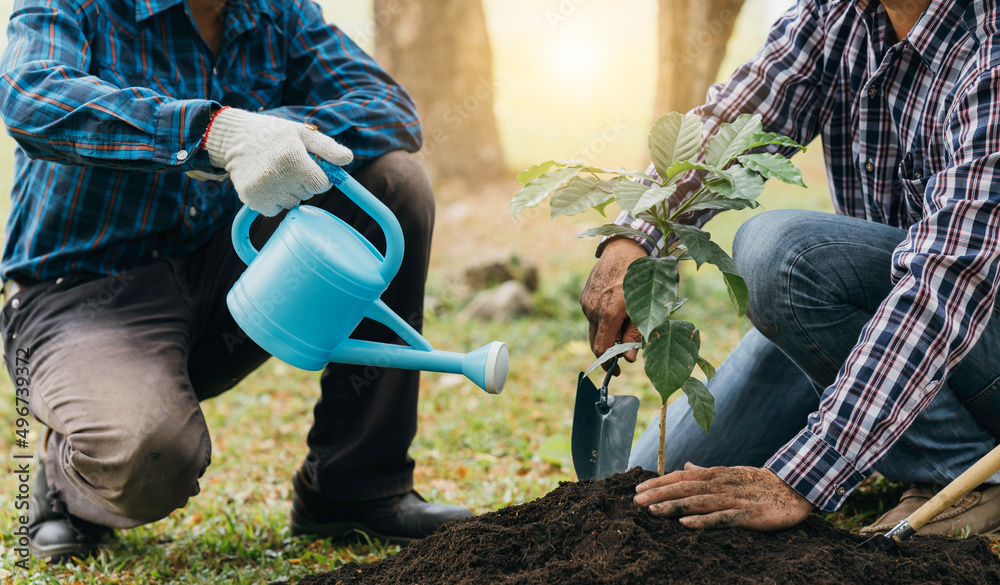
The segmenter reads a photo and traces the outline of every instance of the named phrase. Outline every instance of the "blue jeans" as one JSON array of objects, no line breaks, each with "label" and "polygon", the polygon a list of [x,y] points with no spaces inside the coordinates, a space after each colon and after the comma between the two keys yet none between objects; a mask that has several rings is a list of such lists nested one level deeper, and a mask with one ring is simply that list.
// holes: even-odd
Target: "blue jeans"
[{"label": "blue jeans", "polygon": [[[720,366],[709,387],[716,400],[717,417],[708,436],[694,421],[685,397],[675,401],[667,411],[666,469],[679,469],[688,461],[702,466],[763,465],[778,449],[805,427],[808,415],[818,408],[821,392],[830,385],[876,309],[891,290],[891,255],[906,235],[904,230],[853,218],[809,211],[783,210],[758,215],[744,224],[734,241],[734,258],[749,287],[751,303],[748,315],[755,326]],[[1000,320],[992,318],[979,342],[953,373],[944,387],[877,465],[877,470],[891,480],[943,484],[951,481],[994,447],[1000,430]],[[658,421],[652,422],[633,448],[630,465],[655,470],[658,450]],[[1000,472],[989,481],[1000,484]]]}]

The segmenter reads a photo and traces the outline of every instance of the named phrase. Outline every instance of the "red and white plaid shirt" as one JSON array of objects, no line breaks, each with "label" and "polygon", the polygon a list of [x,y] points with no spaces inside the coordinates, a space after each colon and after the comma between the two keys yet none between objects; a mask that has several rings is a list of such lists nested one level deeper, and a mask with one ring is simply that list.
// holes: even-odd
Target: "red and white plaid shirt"
[{"label": "red and white plaid shirt", "polygon": [[[883,6],[876,0],[800,0],[775,24],[764,47],[727,82],[710,88],[706,105],[696,109],[710,131],[744,113],[761,113],[765,130],[787,135],[804,144],[822,135],[833,202],[837,213],[907,229],[909,234],[893,254],[893,289],[864,330],[834,384],[825,390],[819,410],[812,414],[806,427],[765,465],[821,510],[832,511],[867,476],[930,401],[978,340],[990,316],[1000,280],[1000,15],[996,1],[933,0],[904,41],[892,44],[895,35]],[[662,237],[652,226],[623,215],[616,220]]]}]

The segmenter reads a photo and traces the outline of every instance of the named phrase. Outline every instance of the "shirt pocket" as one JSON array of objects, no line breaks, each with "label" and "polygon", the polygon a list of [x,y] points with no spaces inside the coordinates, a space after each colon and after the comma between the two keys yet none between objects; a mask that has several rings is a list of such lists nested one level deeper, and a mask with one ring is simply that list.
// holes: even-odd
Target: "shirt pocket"
[{"label": "shirt pocket", "polygon": [[901,187],[902,204],[901,209],[904,214],[904,219],[908,220],[907,225],[911,225],[920,221],[924,215],[924,198],[929,176],[923,175],[922,166],[911,159],[900,163],[898,171],[898,177]]},{"label": "shirt pocket", "polygon": [[229,62],[226,67],[224,76],[220,81],[224,95],[223,103],[252,111],[272,109],[283,105],[285,82],[288,76],[287,65],[287,41],[279,26],[263,16],[259,25],[252,33],[241,36],[232,46],[228,54]]},{"label": "shirt pocket", "polygon": [[285,79],[285,71],[264,67],[256,67],[244,77],[238,78],[234,83],[228,84],[224,88],[225,94],[224,103],[252,111],[272,109],[282,105],[282,98]]}]

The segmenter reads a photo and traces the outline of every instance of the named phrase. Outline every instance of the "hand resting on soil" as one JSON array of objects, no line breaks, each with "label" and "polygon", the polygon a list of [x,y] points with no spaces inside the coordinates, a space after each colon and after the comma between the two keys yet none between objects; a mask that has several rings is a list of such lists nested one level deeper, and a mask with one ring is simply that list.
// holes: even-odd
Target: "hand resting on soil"
[{"label": "hand resting on soil", "polygon": [[639,484],[636,488],[635,502],[657,516],[678,517],[685,527],[696,529],[739,527],[762,531],[780,530],[801,523],[815,507],[769,470],[755,467],[723,467],[703,468],[688,462],[683,471],[675,471]]}]

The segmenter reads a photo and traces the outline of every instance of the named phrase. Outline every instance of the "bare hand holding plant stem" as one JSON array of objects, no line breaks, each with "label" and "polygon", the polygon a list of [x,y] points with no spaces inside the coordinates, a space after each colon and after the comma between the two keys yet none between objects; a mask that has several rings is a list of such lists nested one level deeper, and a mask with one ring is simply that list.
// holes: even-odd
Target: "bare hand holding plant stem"
[{"label": "bare hand holding plant stem", "polygon": [[[600,356],[618,343],[637,343],[643,340],[638,328],[630,319],[627,313],[624,292],[624,281],[628,267],[636,259],[648,256],[647,250],[630,238],[616,238],[609,241],[590,275],[582,293],[580,301],[584,314],[588,317],[590,344],[596,356]],[[639,351],[637,347],[628,351],[623,355],[630,364],[636,361]],[[607,370],[608,361],[601,365]]]},{"label": "bare hand holding plant stem", "polygon": [[[668,398],[679,389],[685,393],[696,421],[707,433],[715,416],[714,399],[701,379],[692,375],[696,365],[708,380],[716,374],[713,366],[699,355],[701,335],[693,323],[670,318],[689,300],[679,296],[679,261],[693,260],[699,268],[708,263],[719,268],[738,316],[746,313],[749,292],[730,255],[711,239],[711,234],[681,221],[692,212],[755,208],[766,179],[775,178],[787,183],[804,186],[801,173],[783,154],[806,149],[790,138],[763,131],[761,115],[740,115],[732,124],[722,124],[716,134],[706,138],[703,120],[696,115],[672,113],[658,119],[649,134],[649,151],[658,176],[654,177],[642,172],[589,166],[577,161],[547,161],[518,174],[523,187],[510,204],[513,215],[548,200],[553,221],[560,215],[576,215],[595,208],[602,216],[611,201],[631,216],[655,225],[663,236],[660,240],[627,225],[608,224],[585,231],[577,237],[612,237],[586,286],[580,302],[590,322],[590,342],[599,359],[587,369],[586,374],[622,354],[631,362],[642,348],[645,372],[661,398],[659,474],[664,475],[665,414]],[[692,170],[702,174],[700,186],[680,202],[672,201],[681,181]],[[647,242],[655,252],[649,256],[639,241]]]}]

